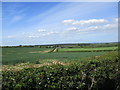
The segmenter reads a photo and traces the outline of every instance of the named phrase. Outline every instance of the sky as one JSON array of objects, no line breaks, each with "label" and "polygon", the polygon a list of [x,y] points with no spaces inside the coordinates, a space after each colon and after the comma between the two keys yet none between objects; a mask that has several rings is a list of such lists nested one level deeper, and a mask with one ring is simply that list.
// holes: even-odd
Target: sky
[{"label": "sky", "polygon": [[72,43],[92,43],[111,42],[117,42],[118,40],[118,17],[118,3],[116,2],[3,2],[2,5],[2,45],[36,45],[51,44]]}]

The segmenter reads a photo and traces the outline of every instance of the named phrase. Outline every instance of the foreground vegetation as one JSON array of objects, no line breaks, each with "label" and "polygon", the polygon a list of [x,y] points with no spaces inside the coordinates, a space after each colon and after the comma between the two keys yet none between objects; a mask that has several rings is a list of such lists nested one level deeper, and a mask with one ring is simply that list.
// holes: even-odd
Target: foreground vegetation
[{"label": "foreground vegetation", "polygon": [[62,90],[60,89],[75,90],[75,89],[82,90],[120,90],[120,73],[119,68],[120,70],[118,53],[116,52],[112,52],[105,55],[95,57],[91,57],[81,60],[72,61],[71,63],[67,64],[56,63],[56,64],[45,65],[41,67],[33,68],[28,68],[17,71],[3,71],[3,84],[2,89],[5,90],[25,90],[23,89],[30,90],[46,90],[55,89]]}]

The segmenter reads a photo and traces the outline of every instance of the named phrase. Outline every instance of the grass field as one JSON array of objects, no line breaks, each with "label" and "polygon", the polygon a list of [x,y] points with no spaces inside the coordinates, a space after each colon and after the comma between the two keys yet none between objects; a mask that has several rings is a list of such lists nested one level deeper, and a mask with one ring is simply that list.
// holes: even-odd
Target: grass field
[{"label": "grass field", "polygon": [[[52,50],[52,48],[48,49],[50,48],[40,48],[28,47],[30,48],[26,47],[19,48],[21,47],[17,48],[3,48],[2,53],[2,61],[3,65],[10,65],[19,63],[23,63],[28,62],[35,63],[39,61],[42,62],[43,60],[54,59],[59,60],[65,62],[66,62],[79,59],[93,56],[97,56],[102,55],[106,53],[108,53],[103,51],[99,52],[88,52],[85,51],[95,50],[113,50],[117,48],[118,47],[112,47],[96,48],[70,48],[72,49],[68,48],[60,48],[58,52],[54,52],[53,54],[53,52],[49,53],[48,52]],[[86,52],[79,52],[77,51],[82,51],[80,50],[84,51]],[[75,51],[76,51],[76,52],[72,52]],[[67,51],[69,52],[66,52]]]},{"label": "grass field", "polygon": [[118,47],[101,47],[97,48],[63,48],[59,49],[59,51],[68,52],[74,52],[87,51],[110,51],[118,49]]}]

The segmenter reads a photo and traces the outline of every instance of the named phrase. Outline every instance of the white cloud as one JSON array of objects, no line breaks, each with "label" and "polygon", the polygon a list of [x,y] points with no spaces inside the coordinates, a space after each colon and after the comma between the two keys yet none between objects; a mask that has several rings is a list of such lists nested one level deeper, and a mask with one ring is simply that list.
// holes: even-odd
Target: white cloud
[{"label": "white cloud", "polygon": [[[115,18],[115,21],[118,22],[118,18]],[[120,18],[119,17],[119,19],[120,19]]]},{"label": "white cloud", "polygon": [[[47,30],[47,33],[45,29],[38,29],[38,32],[46,32],[44,33],[35,33],[37,32],[30,34],[32,35],[27,36],[30,38],[40,38],[41,37],[42,38],[46,36],[47,38],[47,36],[51,36],[52,37],[54,35],[60,35],[58,36],[65,35],[69,35],[67,34],[74,35],[72,34],[77,35],[84,33],[97,32],[103,33],[101,32],[108,31],[113,31],[113,33],[116,29],[117,31],[117,23],[113,22],[115,23],[111,22],[113,23],[107,23],[99,25],[93,25],[85,27],[81,27],[83,28],[76,26],[72,27],[68,27],[68,28],[61,32],[54,31],[50,31],[48,32]],[[71,22],[73,21],[68,21]],[[88,21],[91,22],[93,21]],[[101,21],[102,23],[102,20]]]},{"label": "white cloud", "polygon": [[39,37],[43,38],[41,37],[47,36],[59,34],[59,32],[49,32],[41,34],[37,34],[33,33],[33,34],[26,37],[30,38],[41,38]]},{"label": "white cloud", "polygon": [[38,29],[38,32],[46,32],[46,30],[44,29]]},{"label": "white cloud", "polygon": [[118,23],[118,20],[120,20],[119,18],[113,18],[111,22],[114,23]]},{"label": "white cloud", "polygon": [[[69,24],[69,26],[73,26],[74,25],[74,27],[70,27],[66,29],[63,33],[73,33],[74,32],[75,33],[76,31],[76,35],[78,33],[89,32],[94,31],[94,32],[98,31],[96,32],[107,31],[113,31],[114,32],[115,30],[115,33],[118,29],[118,21],[117,23],[118,19],[119,18],[115,18],[111,21],[109,21],[105,19],[93,19],[85,20],[77,21],[70,19],[72,20],[66,20],[62,22],[65,24]],[[83,27],[79,26],[75,26],[76,25],[87,25]],[[102,23],[104,24],[101,24]]]},{"label": "white cloud", "polygon": [[88,32],[98,30],[101,28],[98,26],[89,26],[91,27],[83,28],[82,29],[77,27],[72,27],[65,30],[64,33],[68,33],[71,32],[73,33],[74,32],[78,32],[76,33],[81,32]]},{"label": "white cloud", "polygon": [[76,32],[76,30],[78,34],[80,31],[80,33],[84,32],[88,32],[95,31],[93,32],[97,31],[101,32],[102,31],[108,31],[112,30],[113,31],[117,30],[118,25],[116,24],[104,24],[106,25],[96,26],[92,26],[80,29],[81,28],[74,27],[66,29],[67,30],[63,32],[65,33],[68,32],[66,33],[71,32]]},{"label": "white cloud", "polygon": [[118,30],[118,24],[107,24],[103,26],[102,29],[111,30]]},{"label": "white cloud", "polygon": [[100,27],[96,26],[93,26],[95,27],[89,27],[88,29],[92,30],[96,30]]},{"label": "white cloud", "polygon": [[49,32],[45,34],[41,34],[44,36],[56,34],[59,34],[59,32]]},{"label": "white cloud", "polygon": [[39,38],[39,36],[27,36],[30,38]]},{"label": "white cloud", "polygon": [[104,19],[95,19],[83,20],[77,21],[79,20],[74,20],[70,19],[72,20],[63,20],[62,23],[66,25],[88,25],[101,24],[107,23],[108,21]]},{"label": "white cloud", "polygon": [[15,38],[15,36],[10,35],[6,37],[10,39],[11,38]]},{"label": "white cloud", "polygon": [[75,21],[76,23],[76,21],[72,19],[70,20],[63,20],[62,23],[66,25],[69,25],[70,23],[70,25],[74,23]]},{"label": "white cloud", "polygon": [[79,29],[76,27],[72,27],[67,29],[69,31],[77,31]]}]

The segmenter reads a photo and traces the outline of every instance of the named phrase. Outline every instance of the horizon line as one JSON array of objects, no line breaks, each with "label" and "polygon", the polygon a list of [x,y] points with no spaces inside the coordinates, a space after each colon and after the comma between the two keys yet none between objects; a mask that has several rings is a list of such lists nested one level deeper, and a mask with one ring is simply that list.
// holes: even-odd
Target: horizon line
[{"label": "horizon line", "polygon": [[98,44],[102,43],[100,44],[109,43],[120,43],[119,41],[117,42],[92,42],[84,43],[86,42],[80,43],[59,43],[47,44],[25,44],[13,45],[1,45],[1,47],[6,46],[21,46],[19,45],[24,46],[37,46],[44,45],[42,46],[47,45],[59,45],[72,44]]}]

